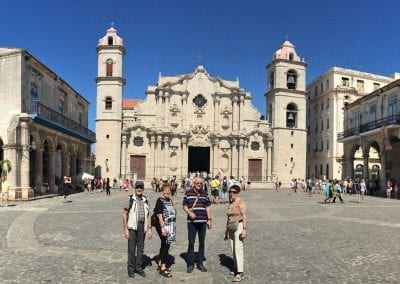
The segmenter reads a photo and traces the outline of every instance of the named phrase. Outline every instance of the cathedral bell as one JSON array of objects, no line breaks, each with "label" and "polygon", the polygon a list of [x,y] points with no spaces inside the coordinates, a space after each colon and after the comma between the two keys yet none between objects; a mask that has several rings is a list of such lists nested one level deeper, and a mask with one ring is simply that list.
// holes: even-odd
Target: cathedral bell
[{"label": "cathedral bell", "polygon": [[287,118],[288,122],[294,122],[294,114],[291,112],[289,113]]},{"label": "cathedral bell", "polygon": [[290,89],[295,89],[296,83],[295,84],[295,79],[293,75],[289,75],[287,79],[287,87]]}]

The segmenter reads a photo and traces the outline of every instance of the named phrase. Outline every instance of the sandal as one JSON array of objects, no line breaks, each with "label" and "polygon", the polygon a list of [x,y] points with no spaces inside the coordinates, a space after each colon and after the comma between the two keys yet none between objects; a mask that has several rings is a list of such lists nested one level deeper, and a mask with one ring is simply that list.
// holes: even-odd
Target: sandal
[{"label": "sandal", "polygon": [[239,282],[243,280],[244,278],[244,277],[243,273],[239,273],[237,274],[236,274],[232,281],[233,282]]},{"label": "sandal", "polygon": [[160,275],[164,276],[162,277],[168,277],[166,278],[172,277],[172,276],[171,272],[167,269],[163,270],[160,270]]}]

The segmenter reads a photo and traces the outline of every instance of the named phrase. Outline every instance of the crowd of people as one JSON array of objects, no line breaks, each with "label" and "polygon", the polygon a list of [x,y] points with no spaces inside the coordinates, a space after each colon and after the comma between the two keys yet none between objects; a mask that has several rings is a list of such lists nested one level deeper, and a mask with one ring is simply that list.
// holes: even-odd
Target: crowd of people
[{"label": "crowd of people", "polygon": [[[364,200],[364,195],[377,195],[380,190],[380,184],[379,180],[373,180],[375,181],[359,178],[352,179],[349,178],[345,179],[327,179],[323,180],[319,179],[292,179],[290,183],[290,193],[305,192],[312,196],[316,194],[324,194],[325,196],[324,203],[335,203],[337,198],[342,204],[344,201],[343,196],[346,194],[358,196],[358,201],[361,202]],[[385,183],[385,187],[386,197],[389,198],[399,199],[400,179],[396,180],[392,178],[388,178]],[[275,185],[275,189],[279,192],[281,185],[280,180],[276,178]]]},{"label": "crowd of people", "polygon": [[[234,265],[230,274],[233,282],[240,282],[244,277],[243,265],[244,259],[243,242],[247,235],[246,204],[239,194],[242,189],[241,183],[232,182],[233,177],[222,179],[218,175],[212,179],[204,178],[200,175],[189,175],[181,180],[181,188],[184,193],[182,204],[182,209],[187,216],[186,221],[187,225],[188,245],[186,262],[187,266],[187,273],[192,273],[195,267],[202,272],[208,271],[204,264],[205,258],[205,243],[207,229],[212,229],[211,203],[218,204],[219,190],[225,190],[229,196],[229,205],[227,212],[226,228],[223,239],[229,240],[231,245]],[[150,204],[143,194],[143,184],[135,184],[134,194],[129,196],[123,210],[123,223],[124,235],[128,242],[128,257],[127,268],[129,277],[133,277],[137,274],[143,277],[147,276],[143,269],[143,258],[145,238],[152,239],[154,227],[160,240],[160,248],[157,260],[157,269],[161,276],[169,278],[173,276],[171,269],[171,263],[168,263],[168,255],[171,244],[176,241],[176,217],[177,211],[175,207],[176,201],[173,192],[179,188],[179,183],[175,175],[169,179],[161,179],[158,185],[157,179],[153,179],[154,183],[153,190],[158,191],[162,194],[157,200],[151,216]],[[196,235],[198,240],[198,248],[197,259],[195,255],[195,249]],[[212,199],[210,199],[208,190],[211,189]]]}]

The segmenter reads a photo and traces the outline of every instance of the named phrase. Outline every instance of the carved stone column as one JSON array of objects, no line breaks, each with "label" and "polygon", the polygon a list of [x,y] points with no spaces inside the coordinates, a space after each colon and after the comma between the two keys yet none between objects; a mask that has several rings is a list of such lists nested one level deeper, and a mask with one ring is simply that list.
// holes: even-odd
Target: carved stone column
[{"label": "carved stone column", "polygon": [[61,178],[62,180],[64,176],[71,176],[70,169],[70,157],[69,153],[64,153],[64,155],[62,157],[62,174]]},{"label": "carved stone column", "polygon": [[182,145],[182,164],[181,162],[182,168],[182,175],[186,176],[188,173],[188,152],[187,137],[182,137],[181,141]]},{"label": "carved stone column", "polygon": [[238,144],[236,138],[234,138],[231,142],[231,175],[237,179],[241,178],[238,175]]},{"label": "carved stone column", "polygon": [[242,138],[240,138],[238,148],[238,156],[239,160],[238,165],[238,178],[240,178],[241,179],[244,175],[243,167],[244,163],[244,139]]},{"label": "carved stone column", "polygon": [[127,157],[128,159],[126,152],[127,154],[127,133],[123,132],[125,133],[122,133],[121,142],[122,142],[121,147],[122,147],[121,152],[121,176],[125,178],[127,173]]},{"label": "carved stone column", "polygon": [[[182,122],[181,129],[184,129],[186,127],[187,121],[186,122],[187,114],[187,101],[188,93],[184,93],[183,95],[182,93],[182,113],[181,120]],[[186,174],[185,175],[186,177]]]},{"label": "carved stone column", "polygon": [[233,93],[234,97],[232,99],[232,107],[233,105],[232,111],[232,115],[233,119],[232,124],[232,132],[237,133],[238,131],[239,118],[238,107],[238,102],[237,93]]},{"label": "carved stone column", "polygon": [[155,162],[156,156],[155,141],[155,137],[153,134],[150,138],[150,163],[149,168],[150,166],[150,172],[151,178],[155,177]]},{"label": "carved stone column", "polygon": [[165,124],[164,125],[167,129],[169,126],[169,106],[170,96],[168,91],[166,91],[164,95],[164,114],[163,119]]},{"label": "carved stone column", "polygon": [[267,181],[272,181],[273,179],[272,175],[273,171],[272,154],[272,148],[273,144],[272,141],[267,141]]},{"label": "carved stone column", "polygon": [[[29,117],[22,117],[24,118],[20,118],[21,134],[21,167],[20,166],[21,172],[21,184],[20,186],[26,190],[30,189],[29,180],[29,134],[28,125]],[[33,195],[32,193],[31,191],[31,195]]]},{"label": "carved stone column", "polygon": [[44,193],[43,189],[42,191],[43,181],[43,149],[41,146],[40,148],[38,147],[35,151],[35,193]]},{"label": "carved stone column", "polygon": [[56,152],[53,150],[49,150],[49,180],[48,180],[50,192],[57,192],[57,190],[55,190],[55,160]]},{"label": "carved stone column", "polygon": [[73,179],[76,175],[76,157],[77,157],[75,153],[73,153],[70,158],[70,170],[71,176]]},{"label": "carved stone column", "polygon": [[170,166],[169,151],[169,137],[165,136],[167,137],[164,137],[164,148],[163,163],[162,170],[163,174],[167,175],[168,178],[170,174],[169,171]]},{"label": "carved stone column", "polygon": [[387,177],[387,167],[386,162],[387,164],[386,152],[385,150],[381,150],[381,163],[380,180],[380,191],[385,191],[385,185]]},{"label": "carved stone column", "polygon": [[218,153],[219,155],[219,144],[220,142],[218,138],[217,137],[214,141],[213,146],[212,144],[213,150],[213,174],[214,176],[219,173],[218,172],[220,167],[219,164]]},{"label": "carved stone column", "polygon": [[157,147],[156,149],[155,166],[155,174],[157,178],[161,178],[161,173],[162,151],[161,146],[162,148],[162,136],[158,134],[156,142]]},{"label": "carved stone column", "polygon": [[220,99],[218,95],[215,95],[215,101],[214,109],[215,113],[214,120],[214,131],[217,131],[218,133],[220,126],[220,120],[219,122],[220,116]]}]

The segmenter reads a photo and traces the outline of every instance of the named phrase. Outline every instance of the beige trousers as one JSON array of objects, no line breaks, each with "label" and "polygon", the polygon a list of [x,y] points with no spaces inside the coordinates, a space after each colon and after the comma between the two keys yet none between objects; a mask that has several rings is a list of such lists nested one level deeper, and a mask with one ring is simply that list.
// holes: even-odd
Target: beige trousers
[{"label": "beige trousers", "polygon": [[239,237],[243,230],[243,223],[239,221],[238,225],[238,229],[234,232],[229,232],[229,238],[231,246],[233,256],[234,266],[234,270],[239,273],[244,271],[243,270],[244,257],[243,246],[243,242]]}]

